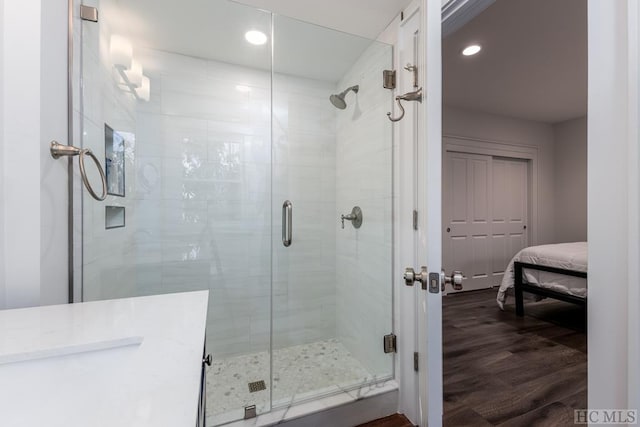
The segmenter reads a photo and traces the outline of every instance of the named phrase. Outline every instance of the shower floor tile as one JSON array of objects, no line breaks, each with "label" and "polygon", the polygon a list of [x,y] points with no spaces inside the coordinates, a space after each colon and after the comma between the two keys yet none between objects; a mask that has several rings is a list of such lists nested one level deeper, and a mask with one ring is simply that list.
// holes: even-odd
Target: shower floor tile
[{"label": "shower floor tile", "polygon": [[[337,339],[323,341],[274,350],[273,355],[273,406],[280,406],[324,392],[336,387],[341,388],[360,384],[373,380],[373,376],[359,363]],[[250,354],[215,360],[207,372],[207,416],[229,421],[233,419],[242,418],[245,406],[256,405],[258,414],[269,410],[269,388],[271,384],[269,352],[263,352]],[[266,390],[250,393],[248,383],[264,380],[266,386]]]}]

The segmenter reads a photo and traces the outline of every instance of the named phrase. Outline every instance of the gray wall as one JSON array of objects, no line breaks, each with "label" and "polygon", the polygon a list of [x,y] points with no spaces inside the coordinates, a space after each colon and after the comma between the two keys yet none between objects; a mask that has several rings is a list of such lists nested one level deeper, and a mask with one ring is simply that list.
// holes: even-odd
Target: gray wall
[{"label": "gray wall", "polygon": [[555,183],[554,174],[554,135],[552,126],[548,124],[512,118],[446,106],[443,109],[443,136],[458,136],[481,140],[507,143],[521,145],[535,146],[538,150],[538,198],[538,244],[552,243],[556,242],[555,231],[554,187]]},{"label": "gray wall", "polygon": [[555,143],[554,147],[555,191],[555,210],[556,242],[586,241],[587,237],[587,117],[583,117],[553,125]]},{"label": "gray wall", "polygon": [[[4,227],[4,178],[3,173],[0,173],[0,309],[5,308],[6,304],[5,266],[4,245],[5,238]],[[0,164],[4,164],[4,102],[5,104],[4,89],[4,31],[0,29]],[[4,28],[4,0],[0,0],[0,23]]]},{"label": "gray wall", "polygon": [[67,302],[67,204],[68,200],[66,162],[52,159],[48,152],[48,142],[54,139],[63,142],[67,141],[66,88],[66,68],[67,0],[24,0],[18,1],[0,2],[0,61],[2,68],[0,79],[0,174],[0,309],[61,303]]}]

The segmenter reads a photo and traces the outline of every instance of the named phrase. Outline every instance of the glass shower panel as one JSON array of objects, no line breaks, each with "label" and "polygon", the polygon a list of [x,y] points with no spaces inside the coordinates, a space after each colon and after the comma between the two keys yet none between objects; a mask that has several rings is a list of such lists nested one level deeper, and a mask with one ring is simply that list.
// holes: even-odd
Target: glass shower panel
[{"label": "glass shower panel", "polygon": [[[210,293],[207,339],[208,350],[213,356],[213,366],[207,369],[207,416],[209,425],[243,418],[245,406],[256,405],[257,413],[270,410],[271,234],[271,14],[226,1],[194,1],[186,8],[184,2],[148,0],[125,2],[117,0],[85,1],[86,5],[99,8],[99,23],[77,20],[76,29],[80,30],[82,94],[75,106],[81,126],[82,145],[103,158],[108,174],[110,196],[102,203],[82,194],[82,297],[84,301],[208,289]],[[263,44],[250,44],[244,36],[248,30],[259,31],[267,37]]]},{"label": "glass shower panel", "polygon": [[[352,390],[392,376],[393,356],[383,352],[383,336],[392,332],[392,126],[385,114],[391,107],[391,92],[382,88],[382,70],[392,68],[392,49],[389,45],[275,15],[274,21],[273,104],[273,258],[272,399],[274,408],[344,390]],[[287,210],[282,207],[287,200],[291,203],[291,246],[282,243],[283,225],[288,225]]]}]

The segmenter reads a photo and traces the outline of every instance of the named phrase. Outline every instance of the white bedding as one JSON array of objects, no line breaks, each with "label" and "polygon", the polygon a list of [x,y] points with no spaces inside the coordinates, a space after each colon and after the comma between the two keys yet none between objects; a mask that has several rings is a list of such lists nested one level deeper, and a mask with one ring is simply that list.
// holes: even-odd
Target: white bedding
[{"label": "white bedding", "polygon": [[[526,263],[543,265],[581,272],[587,272],[587,242],[577,242],[573,243],[566,243],[536,246],[526,248],[517,253],[510,262],[503,277],[497,296],[497,302],[500,309],[504,310],[507,290],[514,286],[514,262],[518,261]],[[567,294],[582,297],[587,297],[587,280],[583,278],[525,269],[523,273],[527,283],[550,289]]]}]

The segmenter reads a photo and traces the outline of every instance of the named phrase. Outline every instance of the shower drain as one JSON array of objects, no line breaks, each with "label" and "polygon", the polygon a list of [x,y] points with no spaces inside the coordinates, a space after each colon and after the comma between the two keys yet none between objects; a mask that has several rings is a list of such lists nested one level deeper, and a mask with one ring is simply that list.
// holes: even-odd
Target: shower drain
[{"label": "shower drain", "polygon": [[248,385],[250,393],[261,391],[266,389],[265,381],[264,380],[261,380],[257,381],[248,383]]}]

